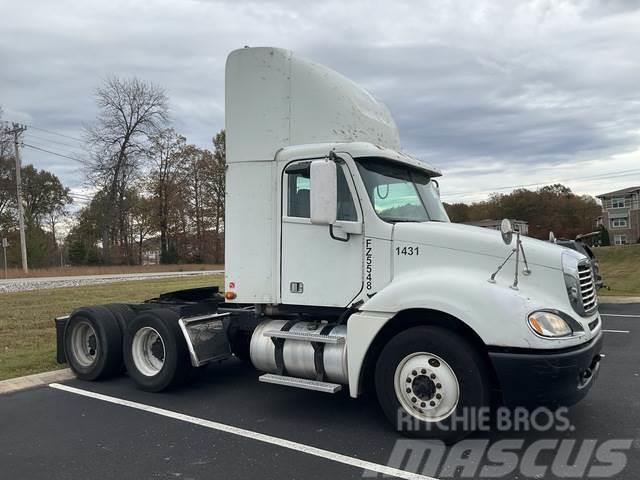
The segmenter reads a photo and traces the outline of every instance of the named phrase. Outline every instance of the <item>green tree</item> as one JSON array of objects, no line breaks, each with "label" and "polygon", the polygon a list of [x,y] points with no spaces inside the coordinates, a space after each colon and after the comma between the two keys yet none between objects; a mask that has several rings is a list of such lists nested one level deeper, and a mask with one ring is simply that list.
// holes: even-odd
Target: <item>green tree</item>
[{"label": "green tree", "polygon": [[30,165],[21,168],[23,197],[24,207],[24,217],[27,228],[32,228],[36,226],[41,227],[48,222],[51,216],[60,212],[64,212],[67,206],[72,203],[69,188],[64,187],[57,176],[50,172],[43,170],[39,170]]},{"label": "green tree", "polygon": [[68,256],[69,262],[73,265],[83,265],[87,264],[87,260],[88,252],[87,246],[80,238],[75,238],[70,241],[68,249]]},{"label": "green tree", "polygon": [[473,203],[469,205],[459,204],[448,205],[447,209],[452,221],[477,221],[487,219],[495,219],[508,218],[528,221],[529,226],[529,235],[541,239],[548,239],[549,232],[553,231],[557,238],[575,238],[576,235],[592,231],[594,227],[594,222],[601,210],[596,201],[593,197],[576,195],[566,186],[558,184],[543,187],[535,191],[524,189],[518,189],[506,194],[492,194],[488,200]]},{"label": "green tree", "polygon": [[214,152],[208,168],[207,197],[213,217],[213,225],[215,238],[214,241],[215,249],[213,257],[215,263],[224,263],[224,253],[222,245],[223,234],[225,218],[226,170],[226,134],[224,128],[213,137]]},{"label": "green tree", "polygon": [[88,205],[84,207],[77,213],[75,224],[70,231],[66,239],[66,243],[70,245],[69,249],[70,262],[75,265],[92,264],[104,263],[98,250],[103,232],[108,221],[102,213],[108,208],[108,195],[103,191],[98,191]]}]

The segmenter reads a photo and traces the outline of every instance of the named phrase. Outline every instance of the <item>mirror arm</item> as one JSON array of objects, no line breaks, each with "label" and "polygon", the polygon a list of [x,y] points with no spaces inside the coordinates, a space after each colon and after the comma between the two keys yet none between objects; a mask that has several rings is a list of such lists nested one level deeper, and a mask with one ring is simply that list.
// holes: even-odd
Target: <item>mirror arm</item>
[{"label": "mirror arm", "polygon": [[344,242],[348,242],[350,238],[350,234],[349,233],[345,234],[347,235],[346,238],[342,238],[335,236],[334,231],[333,229],[334,225],[329,225],[329,230],[331,238],[338,241]]},{"label": "mirror arm", "polygon": [[495,272],[491,275],[489,280],[487,281],[490,283],[496,283],[495,278],[496,276],[501,270],[508,261],[513,255],[516,251],[516,249],[512,249],[511,253],[509,254],[502,264],[500,264]]},{"label": "mirror arm", "polygon": [[510,288],[515,289],[513,290],[518,290],[518,282],[519,264],[519,260],[521,245],[520,237],[520,233],[518,230],[517,235],[515,253],[515,268],[514,281]]}]

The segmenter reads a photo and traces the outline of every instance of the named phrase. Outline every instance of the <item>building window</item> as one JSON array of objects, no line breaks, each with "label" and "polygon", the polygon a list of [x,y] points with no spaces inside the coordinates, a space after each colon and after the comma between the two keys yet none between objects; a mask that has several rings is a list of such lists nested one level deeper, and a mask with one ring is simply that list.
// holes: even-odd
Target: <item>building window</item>
[{"label": "building window", "polygon": [[627,217],[623,217],[621,218],[614,218],[610,219],[610,224],[611,228],[627,228],[628,226],[628,221]]},{"label": "building window", "polygon": [[610,208],[624,208],[625,206],[625,199],[623,198],[613,198],[612,201],[612,207]]},{"label": "building window", "polygon": [[627,244],[627,239],[626,235],[615,235],[614,237],[614,241],[615,245],[622,245]]}]

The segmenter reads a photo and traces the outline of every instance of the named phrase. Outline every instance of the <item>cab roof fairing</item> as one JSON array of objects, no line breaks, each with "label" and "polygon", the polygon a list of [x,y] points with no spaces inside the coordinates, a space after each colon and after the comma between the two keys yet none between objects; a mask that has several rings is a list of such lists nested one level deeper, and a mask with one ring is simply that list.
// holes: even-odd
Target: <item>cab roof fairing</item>
[{"label": "cab roof fairing", "polygon": [[281,149],[276,153],[275,160],[287,162],[294,159],[315,158],[327,157],[331,150],[337,153],[346,153],[355,158],[384,158],[394,162],[401,163],[423,171],[431,177],[437,177],[442,176],[442,171],[435,167],[410,155],[377,145],[366,142],[340,142],[336,143],[325,143],[287,146]]}]

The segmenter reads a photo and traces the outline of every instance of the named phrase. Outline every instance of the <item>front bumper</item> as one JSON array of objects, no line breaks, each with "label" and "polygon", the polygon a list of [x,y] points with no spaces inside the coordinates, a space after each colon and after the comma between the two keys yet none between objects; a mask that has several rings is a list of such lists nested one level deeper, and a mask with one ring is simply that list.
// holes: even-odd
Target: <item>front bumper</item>
[{"label": "front bumper", "polygon": [[599,372],[600,360],[603,358],[600,354],[603,342],[603,335],[601,331],[588,343],[576,347],[559,350],[510,350],[490,351],[489,355],[496,373],[504,404],[509,407],[522,406],[567,406],[575,404],[585,396],[592,386]]}]

